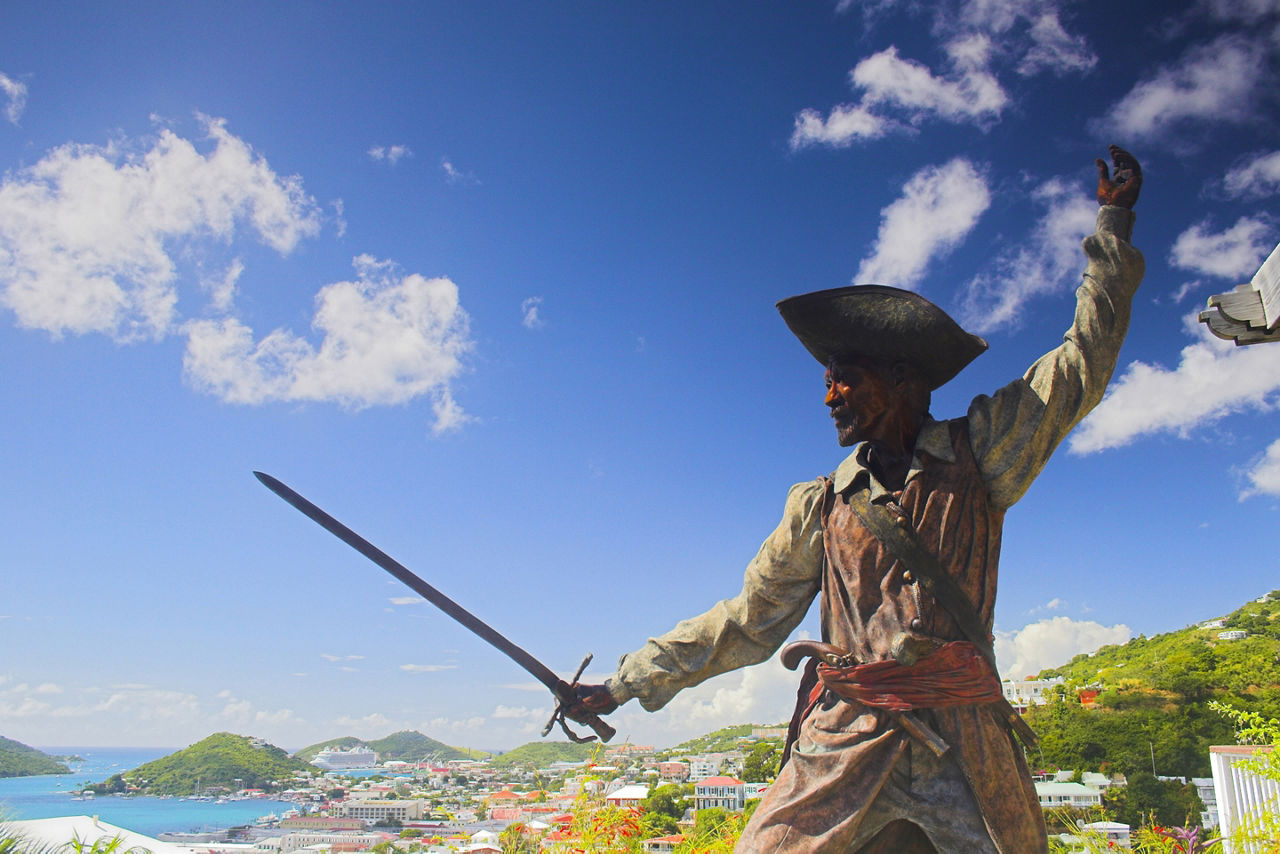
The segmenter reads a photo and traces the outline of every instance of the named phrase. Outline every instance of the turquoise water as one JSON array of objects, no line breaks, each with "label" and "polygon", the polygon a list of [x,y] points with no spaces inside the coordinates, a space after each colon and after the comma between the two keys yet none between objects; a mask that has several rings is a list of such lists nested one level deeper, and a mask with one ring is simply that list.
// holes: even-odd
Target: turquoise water
[{"label": "turquoise water", "polygon": [[56,755],[74,754],[84,758],[84,763],[71,763],[72,774],[0,779],[0,817],[11,819],[30,819],[80,815],[96,815],[106,822],[150,836],[165,832],[181,832],[214,830],[252,823],[256,818],[273,813],[278,814],[295,806],[291,803],[271,800],[232,801],[221,804],[211,801],[192,801],[173,798],[106,796],[72,800],[86,783],[101,782],[109,776],[172,753],[172,749],[146,748],[41,747],[44,752]]}]

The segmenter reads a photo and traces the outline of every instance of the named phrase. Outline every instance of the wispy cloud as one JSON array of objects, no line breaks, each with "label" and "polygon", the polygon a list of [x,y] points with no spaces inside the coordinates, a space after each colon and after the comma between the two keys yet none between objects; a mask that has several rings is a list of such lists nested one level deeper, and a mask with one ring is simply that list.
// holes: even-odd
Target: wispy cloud
[{"label": "wispy cloud", "polygon": [[1231,34],[1222,36],[1210,43],[1190,47],[1180,59],[1157,70],[1114,104],[1100,124],[1128,139],[1143,140],[1173,137],[1185,125],[1208,122],[1225,123],[1243,123],[1251,117],[1256,99],[1271,73],[1267,55],[1270,48],[1264,38]]},{"label": "wispy cloud", "polygon": [[398,669],[408,672],[439,672],[457,669],[459,665],[453,664],[401,664]]},{"label": "wispy cloud", "polygon": [[1260,217],[1241,217],[1233,226],[1221,232],[1212,232],[1206,220],[1190,227],[1178,236],[1170,252],[1170,263],[1177,267],[1205,275],[1241,282],[1250,280],[1274,246],[1274,232],[1269,222]]},{"label": "wispy cloud", "polygon": [[1248,484],[1239,496],[1241,500],[1257,495],[1265,495],[1280,496],[1280,440],[1276,440],[1268,446],[1265,452],[1252,462],[1244,475]]},{"label": "wispy cloud", "polygon": [[0,72],[0,91],[5,97],[4,114],[10,123],[17,125],[25,108],[28,94],[28,88],[25,83],[15,80],[2,72]]},{"label": "wispy cloud", "polygon": [[365,656],[356,654],[340,655],[321,653],[320,657],[328,661],[333,662],[345,661],[362,660]]},{"label": "wispy cloud", "polygon": [[373,161],[384,162],[394,166],[400,159],[413,156],[413,151],[407,146],[398,144],[387,146],[373,146],[368,149],[367,154]]},{"label": "wispy cloud", "polygon": [[879,232],[871,255],[863,261],[855,277],[856,282],[891,284],[907,289],[917,285],[932,260],[953,250],[973,228],[990,203],[990,195],[984,178],[969,160],[958,157],[943,165],[926,167],[911,177],[905,185],[901,196],[882,211]]},{"label": "wispy cloud", "polygon": [[965,287],[962,299],[961,318],[966,327],[982,334],[1004,326],[1015,326],[1021,317],[1023,305],[1036,296],[1073,289],[1077,284],[1082,261],[1079,248],[1081,240],[1094,230],[1098,205],[1082,193],[1076,185],[1061,178],[1047,180],[1031,192],[1031,199],[1045,210],[1025,240],[1001,252],[988,269],[975,276]]},{"label": "wispy cloud", "polygon": [[400,606],[424,604],[426,600],[417,596],[410,596],[406,597],[390,597],[389,601],[394,605]]},{"label": "wispy cloud", "polygon": [[545,324],[540,315],[540,311],[543,300],[542,296],[535,296],[524,299],[521,304],[522,324],[529,329],[539,329]]},{"label": "wispy cloud", "polygon": [[896,47],[892,46],[859,62],[850,73],[851,87],[862,95],[858,103],[838,105],[824,118],[816,109],[806,109],[797,114],[790,142],[793,151],[815,145],[846,147],[861,139],[876,138],[894,130],[908,130],[933,117],[956,123],[985,124],[998,117],[1009,99],[997,80],[985,67],[991,45],[983,36],[972,36],[948,46],[950,70],[946,76],[936,76],[922,63],[900,57]]},{"label": "wispy cloud", "polygon": [[1229,415],[1250,410],[1264,412],[1275,410],[1280,392],[1280,347],[1272,345],[1240,347],[1214,337],[1191,317],[1188,322],[1198,340],[1181,351],[1178,367],[1171,369],[1142,362],[1132,362],[1112,385],[1103,401],[1070,436],[1069,447],[1072,453],[1083,454],[1121,447],[1143,436],[1166,432],[1186,438],[1196,429]]},{"label": "wispy cloud", "polygon": [[1280,192],[1280,150],[1254,155],[1227,173],[1223,182],[1224,189],[1230,197],[1252,200],[1264,198]]},{"label": "wispy cloud", "polygon": [[[850,83],[859,100],[834,106],[825,114],[810,107],[796,114],[790,142],[793,150],[819,145],[841,147],[899,132],[912,132],[925,121],[936,120],[987,127],[998,120],[1012,99],[997,75],[1009,69],[1026,78],[1046,71],[1058,75],[1088,73],[1098,61],[1085,36],[1068,32],[1056,0],[989,0],[961,4],[939,3],[927,5],[881,0],[859,4],[871,29],[884,12],[895,6],[911,14],[926,11],[932,18],[932,29],[946,55],[945,69],[937,74],[922,62],[901,57],[894,45],[862,59],[849,73]],[[855,4],[841,0],[836,13],[848,10]]]},{"label": "wispy cloud", "polygon": [[480,182],[472,172],[459,170],[448,157],[441,158],[441,168],[445,175],[446,181],[451,184],[479,184]]}]

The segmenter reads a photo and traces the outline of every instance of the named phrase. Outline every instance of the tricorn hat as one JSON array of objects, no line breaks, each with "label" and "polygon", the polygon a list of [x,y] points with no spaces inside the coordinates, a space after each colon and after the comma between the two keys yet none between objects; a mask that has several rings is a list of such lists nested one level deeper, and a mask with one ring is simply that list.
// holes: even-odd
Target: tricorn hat
[{"label": "tricorn hat", "polygon": [[986,340],[965,331],[942,309],[917,293],[882,285],[857,285],[802,294],[779,301],[776,306],[789,328],[820,363],[827,365],[834,359],[863,356],[910,363],[919,371],[933,390],[942,386],[988,348]]}]

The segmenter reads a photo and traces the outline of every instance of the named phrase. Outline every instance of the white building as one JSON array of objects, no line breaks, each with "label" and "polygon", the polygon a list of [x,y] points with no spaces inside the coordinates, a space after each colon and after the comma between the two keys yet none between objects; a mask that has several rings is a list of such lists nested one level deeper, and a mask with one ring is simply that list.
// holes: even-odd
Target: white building
[{"label": "white building", "polygon": [[711,777],[717,776],[720,772],[722,761],[722,757],[715,755],[692,757],[689,762],[689,773],[687,779],[693,783]]},{"label": "white building", "polygon": [[412,820],[421,820],[424,816],[424,806],[426,802],[422,800],[402,800],[382,799],[380,800],[350,800],[337,805],[336,810],[339,817],[364,819],[375,823],[387,819],[394,819],[401,822]]},{"label": "white building", "polygon": [[[1239,761],[1251,758],[1257,753],[1270,752],[1271,747],[1231,746],[1210,746],[1210,760],[1221,831],[1223,837],[1228,837],[1242,824],[1268,810],[1280,810],[1280,782],[1263,777],[1238,765]],[[1264,849],[1257,845],[1238,850],[1228,845],[1224,848],[1228,854],[1260,854]]]},{"label": "white building", "polygon": [[695,809],[704,809],[714,807],[720,807],[730,811],[741,811],[745,805],[745,784],[741,781],[731,777],[714,776],[703,779],[695,784]]},{"label": "white building", "polygon": [[1119,848],[1127,849],[1131,847],[1131,829],[1129,825],[1117,822],[1099,821],[1082,825],[1083,830],[1095,832],[1104,836],[1109,843],[1113,843]]},{"label": "white building", "polygon": [[344,850],[368,850],[385,838],[382,834],[369,833],[300,831],[287,834],[281,839],[279,851],[284,854],[317,846],[321,846],[331,849],[341,845]]},{"label": "white building", "polygon": [[607,804],[619,807],[635,807],[649,795],[649,789],[646,785],[633,784],[621,787],[606,795],[605,800]]},{"label": "white building", "polygon": [[1020,710],[1025,710],[1032,705],[1045,705],[1049,700],[1052,687],[1065,683],[1062,676],[1046,680],[1027,679],[1021,680],[1003,680],[1002,685],[1002,690],[1006,700],[1013,706]]},{"label": "white building", "polygon": [[1074,782],[1035,782],[1035,788],[1041,808],[1050,809],[1060,807],[1082,808],[1101,807],[1102,791]]},{"label": "white building", "polygon": [[97,816],[69,816],[56,818],[6,821],[3,825],[5,832],[21,839],[22,850],[43,851],[59,851],[67,847],[68,842],[79,839],[86,851],[100,840],[110,841],[116,839],[121,840],[118,850],[125,852],[142,848],[155,854],[189,854],[189,848],[163,841],[101,821]]}]

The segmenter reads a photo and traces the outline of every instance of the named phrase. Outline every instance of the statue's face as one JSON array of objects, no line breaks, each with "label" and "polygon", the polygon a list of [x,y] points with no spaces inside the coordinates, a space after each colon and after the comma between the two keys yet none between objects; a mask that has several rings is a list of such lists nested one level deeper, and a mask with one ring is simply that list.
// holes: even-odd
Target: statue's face
[{"label": "statue's face", "polygon": [[888,372],[877,361],[854,356],[850,361],[836,363],[829,367],[825,375],[826,395],[825,401],[836,424],[839,445],[846,447],[865,441],[884,441],[888,439],[898,410],[906,405],[905,399]]}]

